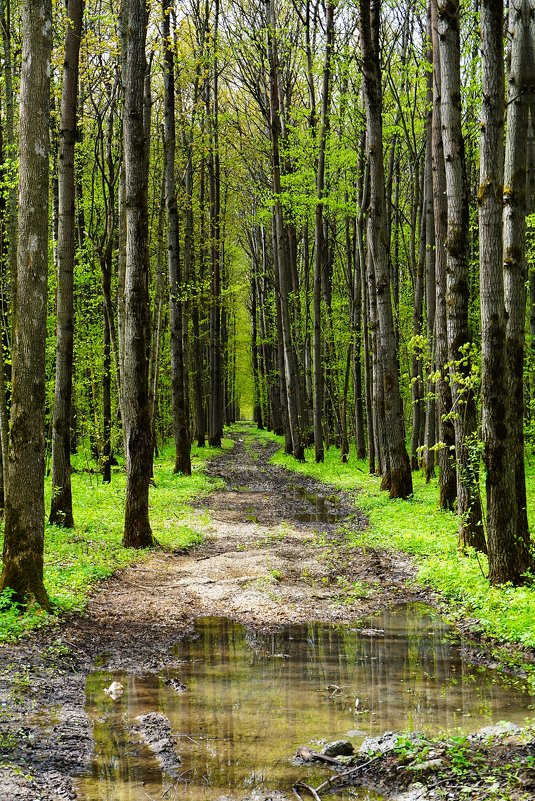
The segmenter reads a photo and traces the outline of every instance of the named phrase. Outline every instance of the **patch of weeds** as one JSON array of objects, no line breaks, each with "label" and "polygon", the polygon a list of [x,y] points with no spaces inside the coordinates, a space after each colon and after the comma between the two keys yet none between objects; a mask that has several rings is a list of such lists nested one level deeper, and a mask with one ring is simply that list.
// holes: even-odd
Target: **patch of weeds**
[{"label": "patch of weeds", "polygon": [[274,569],[270,570],[270,575],[275,582],[280,582],[284,577],[283,571],[279,569]]},{"label": "patch of weeds", "polygon": [[13,703],[18,704],[24,703],[22,701],[33,693],[33,686],[30,674],[30,669],[28,665],[12,673],[10,681],[10,698]]},{"label": "patch of weeds", "polygon": [[268,529],[266,532],[266,540],[269,542],[278,542],[284,540],[288,534],[291,528],[287,522],[283,521],[279,526],[273,529]]},{"label": "patch of weeds", "polygon": [[394,747],[394,751],[401,762],[409,762],[413,765],[424,763],[427,759],[431,750],[431,744],[422,745],[420,740],[416,740],[412,737],[403,735],[398,738]]},{"label": "patch of weeds", "polygon": [[256,524],[260,521],[254,512],[253,507],[249,507],[246,512],[245,516],[245,520],[248,522]]},{"label": "patch of weeds", "polygon": [[6,588],[0,595],[0,642],[9,639],[18,637],[26,631],[30,629],[34,629],[44,625],[53,616],[47,615],[42,608],[36,605],[30,606],[23,608],[13,600],[14,591],[10,588]]},{"label": "patch of weeds", "polygon": [[18,742],[18,738],[15,732],[7,731],[0,731],[0,751],[10,751],[14,750],[17,746]]},{"label": "patch of weeds", "polygon": [[361,600],[369,598],[372,592],[370,587],[365,581],[351,581],[345,576],[338,575],[336,578],[336,585],[340,592],[337,600],[344,605],[351,605]]},{"label": "patch of weeds", "polygon": [[470,775],[478,770],[478,765],[481,765],[484,761],[483,755],[476,753],[471,753],[470,744],[466,736],[455,736],[450,738],[450,747],[448,753],[449,763],[451,772],[458,777],[462,778]]},{"label": "patch of weeds", "polygon": [[259,576],[249,580],[243,585],[247,588],[251,588],[263,593],[272,601],[275,602],[279,599],[276,594],[272,589],[274,585],[278,584],[278,580],[271,573],[267,576]]}]

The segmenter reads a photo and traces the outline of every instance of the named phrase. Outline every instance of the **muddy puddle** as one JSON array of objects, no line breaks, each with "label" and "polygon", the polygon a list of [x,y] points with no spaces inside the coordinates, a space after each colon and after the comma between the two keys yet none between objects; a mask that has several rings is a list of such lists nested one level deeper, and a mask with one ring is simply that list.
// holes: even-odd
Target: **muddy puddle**
[{"label": "muddy puddle", "polygon": [[347,516],[347,510],[339,508],[338,499],[336,495],[326,496],[309,492],[305,487],[299,486],[292,486],[293,500],[297,504],[297,508],[293,515],[292,519],[297,522],[304,523],[317,523],[334,524],[338,523]]},{"label": "muddy puddle", "polygon": [[[95,671],[87,682],[87,710],[94,725],[95,753],[91,773],[78,782],[79,797],[85,801],[143,801],[150,799],[184,799],[188,801],[209,801],[224,796],[239,798],[267,788],[288,792],[299,777],[314,785],[325,779],[325,770],[291,764],[297,746],[307,743],[319,751],[322,740],[351,739],[357,749],[365,737],[400,728],[431,733],[468,733],[503,719],[521,724],[532,716],[533,698],[524,684],[464,661],[462,645],[454,639],[448,626],[430,609],[414,604],[375,615],[366,628],[344,627],[313,623],[288,628],[276,634],[261,635],[223,618],[198,619],[194,636],[176,646],[181,669],[165,675],[130,675]],[[154,754],[131,732],[137,716],[160,711],[171,721],[181,762],[171,775],[163,772]],[[124,694],[115,703],[103,691],[113,680],[124,684]],[[376,801],[382,797],[370,791],[351,789],[352,799]],[[179,693],[168,680],[177,678],[187,689]]]}]

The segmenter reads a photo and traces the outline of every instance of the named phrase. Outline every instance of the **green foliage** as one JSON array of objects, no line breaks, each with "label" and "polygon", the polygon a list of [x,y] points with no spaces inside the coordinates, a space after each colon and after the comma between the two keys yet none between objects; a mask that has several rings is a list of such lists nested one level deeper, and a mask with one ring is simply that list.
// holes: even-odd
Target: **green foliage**
[{"label": "green foliage", "polygon": [[[94,463],[89,463],[83,453],[79,453],[75,462],[79,467],[72,477],[74,514],[76,526],[74,531],[47,524],[45,531],[45,582],[54,611],[54,615],[47,615],[39,607],[22,611],[12,600],[12,592],[8,588],[0,596],[0,641],[12,640],[33,629],[54,622],[62,613],[83,610],[96,582],[135,562],[145,559],[150,552],[123,548],[121,544],[123,529],[123,516],[125,492],[125,473],[120,467],[114,470],[112,483],[108,485],[103,483]],[[174,550],[189,548],[202,540],[202,534],[191,525],[193,517],[191,502],[217,487],[220,482],[205,475],[203,469],[206,461],[217,449],[192,447],[193,474],[190,478],[173,474],[174,453],[171,447],[166,447],[154,464],[154,484],[150,492],[150,515],[153,532],[161,547]],[[51,490],[47,485],[47,509]],[[230,441],[225,441],[224,448],[232,447]],[[79,468],[85,461],[86,469]]]}]

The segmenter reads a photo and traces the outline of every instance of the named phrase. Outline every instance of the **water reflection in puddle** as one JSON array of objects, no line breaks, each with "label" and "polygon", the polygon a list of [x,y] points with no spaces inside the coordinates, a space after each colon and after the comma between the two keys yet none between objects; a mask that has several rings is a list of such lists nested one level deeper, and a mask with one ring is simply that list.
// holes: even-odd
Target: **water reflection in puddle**
[{"label": "water reflection in puddle", "polygon": [[[314,785],[326,778],[323,769],[313,776],[308,768],[293,766],[290,760],[298,745],[321,739],[330,740],[350,736],[357,748],[364,737],[402,728],[423,731],[469,732],[503,719],[521,723],[530,715],[532,698],[522,682],[507,683],[492,671],[476,668],[463,661],[461,647],[452,640],[447,626],[435,615],[415,604],[376,615],[367,630],[312,623],[307,626],[293,626],[273,635],[258,635],[226,619],[210,618],[197,621],[196,636],[176,646],[182,669],[173,673],[189,688],[180,695],[163,682],[167,676],[94,673],[87,682],[87,710],[94,723],[96,751],[91,775],[80,781],[80,797],[86,801],[138,801],[163,798],[210,801],[223,795],[241,797],[260,787],[287,791],[300,776]],[[128,728],[135,716],[157,710],[167,715],[179,739],[182,781],[163,775],[150,751],[128,737]],[[114,705],[102,691],[114,679],[125,685],[124,696]],[[379,796],[362,790],[355,798],[378,801]]]},{"label": "water reflection in puddle", "polygon": [[336,495],[327,497],[309,492],[305,487],[295,486],[293,488],[294,499],[298,502],[298,507],[292,515],[292,520],[303,523],[322,523],[333,524],[338,523],[346,516],[343,511],[337,508],[338,503],[338,499]]}]

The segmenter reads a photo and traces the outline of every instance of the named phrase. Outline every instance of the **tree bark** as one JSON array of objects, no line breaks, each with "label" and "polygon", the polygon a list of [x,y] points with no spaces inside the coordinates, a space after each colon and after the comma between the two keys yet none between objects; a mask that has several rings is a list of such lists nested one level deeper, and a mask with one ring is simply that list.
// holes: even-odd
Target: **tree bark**
[{"label": "tree bark", "polygon": [[125,547],[146,547],[154,544],[149,518],[148,501],[152,459],[152,446],[148,380],[149,372],[149,339],[150,335],[148,281],[149,268],[147,187],[148,179],[147,145],[145,139],[144,110],[144,87],[146,67],[145,48],[148,12],[143,0],[125,0],[128,18],[128,34],[126,48],[124,135],[126,236],[124,352],[123,414],[126,448],[127,475],[125,517],[123,543]]},{"label": "tree bark", "polygon": [[393,317],[388,259],[387,223],[386,219],[382,127],[382,99],[379,36],[380,14],[380,0],[359,0],[362,54],[363,84],[366,112],[367,138],[367,151],[370,173],[370,202],[368,212],[368,244],[375,277],[379,330],[381,366],[383,374],[385,427],[389,458],[387,470],[383,475],[383,486],[388,486],[391,498],[408,498],[413,492],[410,463],[405,444],[405,434],[396,353],[396,340]]},{"label": "tree bark", "polygon": [[315,245],[313,303],[314,312],[313,319],[314,334],[313,357],[314,392],[313,397],[313,421],[314,429],[315,461],[319,463],[324,461],[323,427],[322,421],[324,410],[324,376],[322,352],[322,279],[325,269],[326,250],[323,229],[324,219],[323,210],[325,187],[325,163],[327,138],[329,130],[331,67],[331,60],[334,43],[334,9],[332,0],[328,0],[326,7],[326,36],[325,59],[323,74],[321,114],[319,134],[317,171],[316,176]]},{"label": "tree bark", "polygon": [[428,109],[426,123],[425,190],[425,223],[426,233],[425,276],[427,319],[427,335],[430,363],[426,386],[426,412],[423,466],[427,484],[434,475],[435,469],[436,420],[435,383],[433,377],[436,367],[435,363],[436,339],[435,323],[436,307],[436,279],[435,260],[436,246],[434,220],[433,178],[432,163],[433,91],[433,66],[431,16],[429,8],[428,15],[428,68],[427,91],[426,96]]},{"label": "tree bark", "polygon": [[471,340],[468,317],[469,283],[469,245],[468,234],[469,214],[465,167],[464,143],[461,124],[459,0],[438,0],[438,39],[440,55],[441,95],[441,120],[446,180],[447,207],[446,264],[446,299],[449,367],[453,403],[457,467],[457,509],[460,519],[459,542],[460,548],[473,547],[486,551],[478,486],[479,478],[479,459],[473,439],[477,437],[476,407],[471,383]]},{"label": "tree bark", "polygon": [[75,228],[75,185],[74,162],[76,136],[79,58],[82,29],[83,0],[69,0],[67,8],[67,27],[65,43],[64,69],[60,116],[58,174],[57,327],[55,388],[52,434],[52,496],[49,522],[69,528],[74,526],[72,502],[70,452],[71,448],[71,418],[73,371],[74,307]]},{"label": "tree bark", "polygon": [[20,90],[20,147],[17,271],[17,299],[14,316],[13,378],[10,430],[9,471],[2,572],[0,590],[10,587],[14,592],[14,599],[23,604],[37,603],[46,608],[50,607],[43,581],[45,432],[44,428],[48,250],[49,144],[50,77],[52,37],[52,14],[50,0],[26,0],[21,4],[22,24],[22,64]]},{"label": "tree bark", "polygon": [[175,175],[176,132],[175,127],[175,96],[174,55],[170,25],[170,15],[173,7],[172,0],[163,0],[162,5],[163,14],[162,33],[164,48],[164,82],[165,104],[164,116],[165,160],[165,191],[167,215],[170,322],[171,379],[173,412],[173,429],[175,445],[175,461],[174,472],[191,476],[190,437],[185,388],[186,384],[185,375],[187,362],[183,348],[183,330],[184,288],[180,266],[179,241],[179,227]]},{"label": "tree bark", "polygon": [[517,522],[514,463],[511,452],[511,429],[508,367],[506,357],[506,325],[502,260],[503,134],[504,126],[503,8],[503,3],[495,0],[481,0],[482,74],[482,109],[481,113],[479,211],[480,291],[482,350],[482,433],[486,471],[486,528],[488,547],[490,579],[494,582],[497,572],[496,559],[504,548],[509,558],[514,554]]},{"label": "tree bark", "polygon": [[285,231],[281,198],[281,166],[280,149],[281,121],[279,91],[279,77],[278,56],[275,38],[276,32],[276,12],[273,0],[266,0],[267,46],[269,63],[270,109],[270,119],[272,154],[272,173],[273,191],[275,196],[273,213],[274,217],[273,231],[275,276],[280,331],[282,338],[283,374],[281,378],[281,387],[284,382],[286,413],[288,431],[292,445],[292,453],[298,461],[304,461],[304,447],[302,421],[299,416],[299,378],[292,338],[289,302],[291,290],[291,275],[285,243]]},{"label": "tree bark", "polygon": [[455,435],[452,413],[452,402],[451,387],[448,376],[447,314],[446,309],[446,261],[447,213],[446,184],[441,115],[441,84],[440,53],[438,43],[437,0],[430,0],[433,59],[432,163],[434,221],[435,231],[435,269],[436,291],[435,328],[435,352],[437,376],[436,387],[436,399],[439,447],[438,453],[439,475],[439,505],[441,509],[454,510],[457,495],[457,479],[454,465]]},{"label": "tree bark", "polygon": [[491,583],[511,582],[520,583],[522,575],[532,564],[526,505],[526,487],[524,457],[524,355],[526,288],[527,279],[525,245],[526,187],[527,158],[526,137],[529,110],[533,97],[533,82],[535,74],[533,4],[530,0],[512,0],[509,9],[509,21],[512,40],[508,81],[508,93],[503,202],[503,255],[506,322],[506,355],[508,368],[510,415],[510,430],[514,475],[514,492],[516,512],[516,530],[512,539],[497,543],[489,569]]}]

